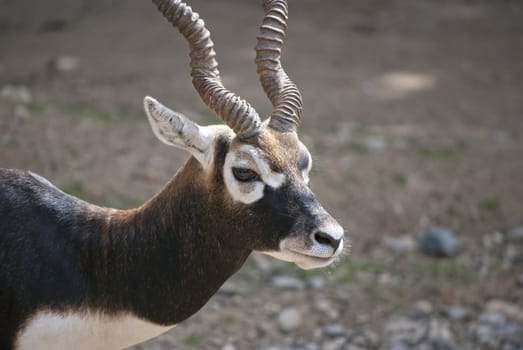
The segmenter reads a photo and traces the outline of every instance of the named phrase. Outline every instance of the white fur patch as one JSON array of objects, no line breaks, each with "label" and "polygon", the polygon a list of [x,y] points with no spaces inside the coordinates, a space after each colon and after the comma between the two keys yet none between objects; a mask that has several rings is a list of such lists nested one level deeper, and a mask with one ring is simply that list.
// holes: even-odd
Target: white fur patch
[{"label": "white fur patch", "polygon": [[311,237],[301,236],[291,236],[280,241],[279,246],[279,251],[268,251],[260,252],[281,260],[295,263],[299,267],[303,269],[308,269],[319,268],[327,266],[336,260],[341,254],[344,248],[343,238],[344,232],[343,228],[338,224],[334,222],[328,222],[321,227],[322,231],[328,234],[335,239],[341,239],[340,243],[336,250],[329,245],[319,243]]},{"label": "white fur patch", "polygon": [[302,151],[303,152],[307,154],[308,160],[307,166],[306,168],[302,170],[301,174],[306,184],[309,184],[310,181],[309,174],[312,168],[312,157],[310,153],[304,144],[300,142],[300,147]]},{"label": "white fur patch", "polygon": [[52,183],[48,180],[40,175],[37,174],[31,171],[28,171],[29,175],[31,176],[38,181],[47,186],[54,189],[59,191],[62,192],[59,188],[58,188]]},{"label": "white fur patch", "polygon": [[166,331],[175,326],[160,326],[140,319],[132,315],[128,314],[112,317],[96,313],[72,313],[63,315],[44,311],[33,317],[17,337],[15,349],[20,350],[31,350],[35,349],[42,350],[67,350],[71,349],[78,350],[118,350],[145,341]]},{"label": "white fur patch", "polygon": [[[252,203],[262,198],[265,185],[275,188],[279,188],[285,181],[285,175],[272,171],[266,161],[262,159],[257,149],[249,145],[242,145],[238,151],[230,151],[226,156],[224,167],[224,179],[227,187],[233,199],[248,204]],[[262,181],[247,182],[243,182],[236,180],[232,172],[233,167],[242,167],[251,169],[258,173]]]},{"label": "white fur patch", "polygon": [[292,262],[302,269],[306,270],[325,267],[331,264],[336,258],[318,258],[305,255],[293,252],[289,250],[284,249],[279,251],[266,251],[261,253],[271,256],[277,259],[289,262]]}]

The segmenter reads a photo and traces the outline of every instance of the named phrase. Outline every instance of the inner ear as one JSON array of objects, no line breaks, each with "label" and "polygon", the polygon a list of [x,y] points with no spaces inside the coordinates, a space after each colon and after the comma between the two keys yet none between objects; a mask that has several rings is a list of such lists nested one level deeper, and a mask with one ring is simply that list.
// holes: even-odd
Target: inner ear
[{"label": "inner ear", "polygon": [[207,166],[212,162],[213,156],[213,144],[216,136],[214,130],[208,127],[202,127],[192,121],[182,114],[174,111],[163,105],[151,97],[145,97],[144,102],[144,107],[153,132],[159,140],[168,145],[183,149],[189,152],[205,166]]}]

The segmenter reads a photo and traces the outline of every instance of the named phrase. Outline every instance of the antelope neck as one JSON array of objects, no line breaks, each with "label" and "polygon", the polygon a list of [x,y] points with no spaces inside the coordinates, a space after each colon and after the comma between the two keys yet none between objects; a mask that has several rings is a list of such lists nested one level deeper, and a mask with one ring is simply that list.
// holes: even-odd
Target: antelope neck
[{"label": "antelope neck", "polygon": [[102,218],[106,222],[104,231],[101,235],[100,248],[90,245],[88,254],[93,258],[85,261],[92,288],[87,295],[92,296],[92,303],[99,304],[101,299],[105,305],[95,305],[114,311],[129,310],[139,317],[164,325],[174,324],[184,320],[200,309],[228,278],[239,269],[251,251],[229,245],[224,234],[219,231],[223,224],[223,213],[217,213],[210,194],[185,180],[183,171],[166,185],[164,189],[140,208],[126,211],[117,211]]}]

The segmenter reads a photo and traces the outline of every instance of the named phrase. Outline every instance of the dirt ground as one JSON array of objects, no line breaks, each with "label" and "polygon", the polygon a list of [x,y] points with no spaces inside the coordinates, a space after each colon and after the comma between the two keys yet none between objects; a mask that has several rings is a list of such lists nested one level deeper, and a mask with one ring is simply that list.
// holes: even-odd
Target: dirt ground
[{"label": "dirt ground", "polygon": [[[523,2],[516,0],[404,0],[291,0],[289,28],[282,61],[304,96],[304,118],[299,134],[314,156],[312,187],[324,205],[343,223],[352,241],[351,254],[334,267],[311,273],[256,255],[201,312],[160,338],[136,348],[145,349],[314,349],[337,349],[321,330],[334,322],[349,330],[374,332],[376,341],[359,344],[360,348],[387,348],[382,329],[392,315],[407,314],[418,305],[431,305],[430,313],[435,315],[451,305],[467,306],[473,320],[490,300],[501,300],[512,305],[522,305],[523,242],[513,234],[523,223]],[[125,208],[136,206],[159,190],[188,156],[155,140],[142,110],[142,96],[150,95],[203,124],[221,122],[202,103],[190,84],[187,45],[149,1],[55,0],[0,0],[0,167],[33,169],[70,193],[99,204]],[[189,1],[205,20],[213,36],[224,84],[251,102],[262,116],[270,113],[270,106],[256,78],[253,49],[262,12],[257,0]],[[436,260],[415,250],[402,254],[388,250],[384,238],[414,237],[435,224],[453,229],[462,244],[457,257]],[[277,321],[282,308],[295,307],[303,318],[297,330],[281,330]],[[452,329],[455,348],[496,348],[468,339],[469,332]],[[275,276],[288,276],[303,283],[285,287],[275,283]],[[350,336],[338,349],[350,348]]]}]

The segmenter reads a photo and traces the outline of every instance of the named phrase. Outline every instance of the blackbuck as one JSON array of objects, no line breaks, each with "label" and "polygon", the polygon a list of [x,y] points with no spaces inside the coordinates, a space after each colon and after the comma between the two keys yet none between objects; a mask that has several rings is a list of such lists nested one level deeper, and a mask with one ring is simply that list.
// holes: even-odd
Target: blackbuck
[{"label": "blackbuck", "polygon": [[191,157],[158,194],[137,209],[119,210],[96,206],[64,193],[44,178],[32,172],[6,169],[0,171],[0,349],[118,349],[143,341],[161,333],[192,315],[204,305],[226,280],[241,267],[251,252],[256,251],[293,263],[304,269],[324,267],[336,260],[343,251],[343,229],[321,205],[308,187],[312,156],[298,138],[297,129],[302,113],[302,100],[299,92],[282,67],[280,61],[288,14],[286,0],[264,0],[263,5],[265,12],[256,48],[256,65],[262,86],[275,109],[263,122],[253,107],[222,85],[209,32],[197,13],[180,0],[153,0],[160,10],[189,42],[193,85],[203,100],[227,125],[200,126],[150,97],[144,99],[145,110],[154,133],[165,144],[189,151]]}]

